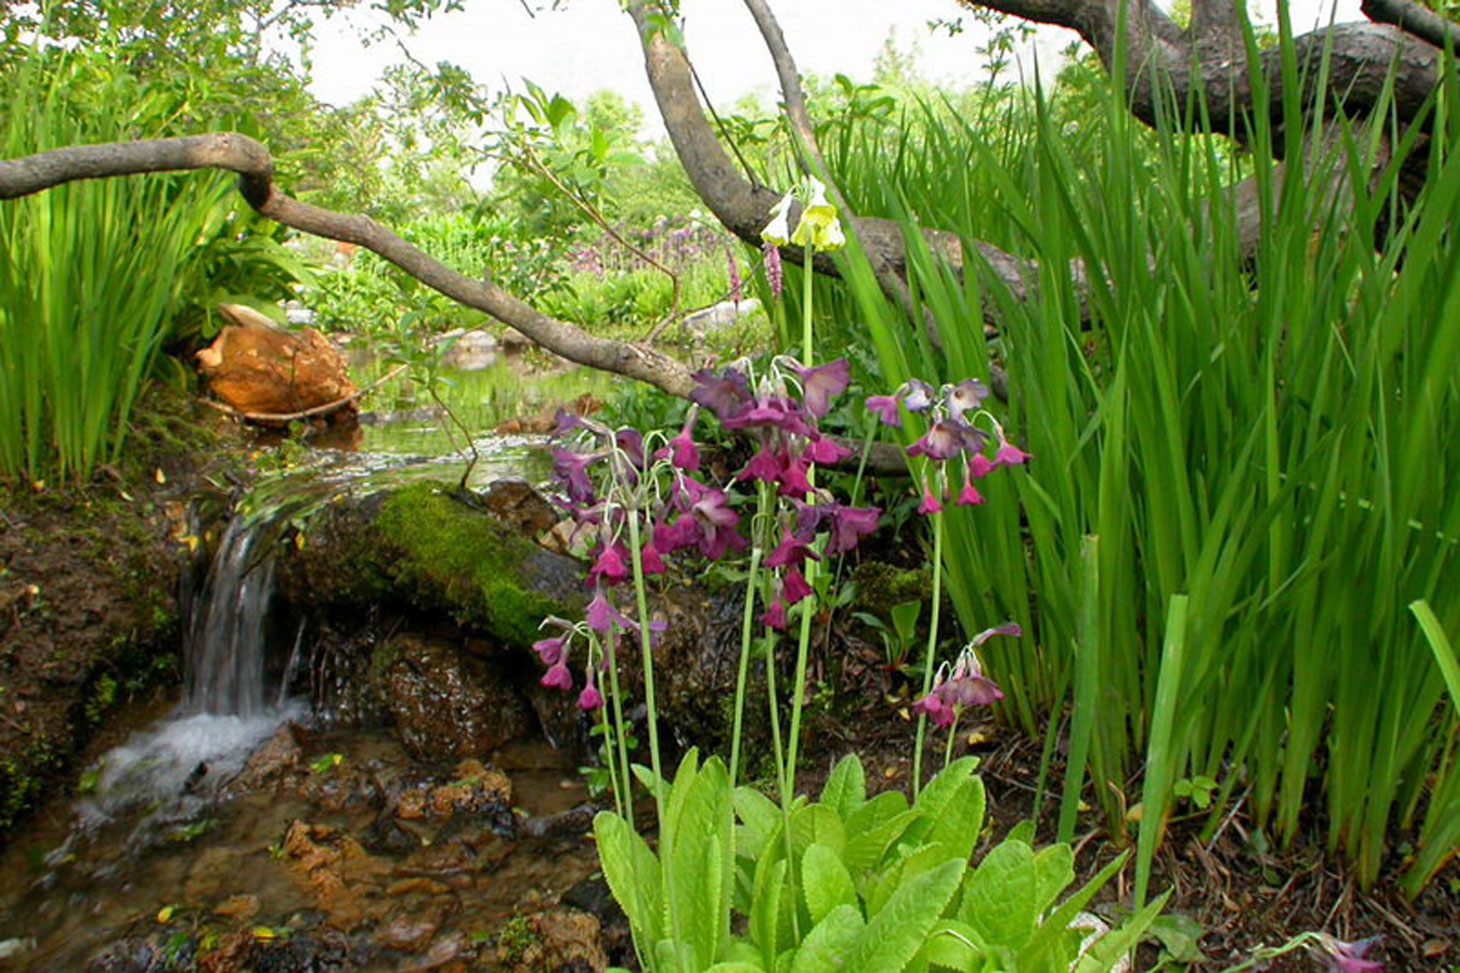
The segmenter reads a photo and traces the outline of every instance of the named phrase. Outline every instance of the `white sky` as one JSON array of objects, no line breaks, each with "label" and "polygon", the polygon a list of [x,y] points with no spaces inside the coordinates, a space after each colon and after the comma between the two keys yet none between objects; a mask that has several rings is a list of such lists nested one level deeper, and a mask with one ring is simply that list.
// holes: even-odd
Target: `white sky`
[{"label": "white sky", "polygon": [[[414,56],[429,65],[443,59],[467,67],[480,82],[493,85],[504,81],[519,89],[523,77],[578,102],[595,90],[609,88],[644,106],[646,119],[657,132],[657,114],[648,88],[633,25],[616,0],[572,0],[562,9],[529,16],[520,0],[467,0],[466,10],[432,19],[408,43]],[[982,35],[970,17],[964,16],[965,32],[951,39],[945,31],[930,33],[926,25],[932,18],[956,19],[963,10],[952,0],[776,0],[774,8],[800,71],[829,77],[839,71],[858,81],[871,80],[875,58],[892,30],[901,49],[917,44],[923,76],[961,86],[979,80],[982,66],[973,53]],[[726,106],[748,92],[760,91],[773,103],[774,72],[752,20],[740,0],[682,0],[687,47],[715,105]],[[360,29],[379,22],[365,11],[346,14],[319,26],[312,89],[325,102],[344,104],[368,92],[387,64],[401,59],[393,43],[366,49],[358,39]],[[1034,43],[1019,55],[1026,74],[1037,56],[1043,71],[1053,71],[1057,54],[1075,35],[1055,28],[1042,28]],[[1335,0],[1291,0],[1294,31],[1300,33],[1326,20]],[[1358,0],[1337,0],[1337,21],[1359,20]],[[1258,18],[1273,23],[1276,0],[1254,0]]]}]

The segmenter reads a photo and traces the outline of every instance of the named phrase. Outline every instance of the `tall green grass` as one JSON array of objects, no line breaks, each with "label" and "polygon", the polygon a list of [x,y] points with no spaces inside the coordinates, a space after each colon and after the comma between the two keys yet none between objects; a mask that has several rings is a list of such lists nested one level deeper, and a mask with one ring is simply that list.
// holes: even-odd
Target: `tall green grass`
[{"label": "tall green grass", "polygon": [[[130,412],[166,337],[187,274],[201,248],[203,226],[216,209],[228,204],[232,188],[227,178],[150,176],[72,183],[35,196],[0,204],[0,476],[87,480],[98,463],[115,461],[125,441]],[[25,109],[8,112],[0,127],[0,151],[12,158],[64,145],[119,140],[155,134],[165,121],[166,108],[124,76],[97,79],[95,62],[39,52],[15,73],[0,79],[0,99]]]},{"label": "tall green grass", "polygon": [[[1460,195],[1453,78],[1433,105],[1428,184],[1413,209],[1399,205],[1392,190],[1412,140],[1399,134],[1387,159],[1378,150],[1388,127],[1305,120],[1290,97],[1287,132],[1307,132],[1312,150],[1292,147],[1285,168],[1270,162],[1273,133],[1265,119],[1251,132],[1253,153],[1242,160],[1216,140],[1183,137],[1171,123],[1142,132],[1112,91],[1095,139],[1071,141],[1057,104],[1035,97],[1026,136],[935,122],[920,138],[962,163],[904,185],[911,169],[888,166],[885,144],[839,155],[842,179],[866,187],[881,179],[889,212],[907,221],[913,292],[935,319],[939,348],[880,294],[865,263],[848,259],[844,318],[859,322],[887,387],[910,375],[945,380],[988,373],[981,307],[997,308],[1002,335],[992,347],[1008,369],[1011,425],[1035,459],[1024,473],[987,482],[988,507],[950,512],[947,561],[951,597],[968,632],[1012,616],[1031,634],[988,649],[991,674],[1006,689],[1005,716],[1035,734],[1074,697],[1072,753],[1088,752],[1088,767],[1069,768],[1065,806],[1086,795],[1118,833],[1138,819],[1144,867],[1171,814],[1203,814],[1210,834],[1239,801],[1284,843],[1312,826],[1372,884],[1401,835],[1413,845],[1405,885],[1413,892],[1459,849],[1460,775],[1454,750],[1460,719],[1445,698],[1445,678],[1408,604],[1427,599],[1442,630],[1460,630],[1460,480],[1460,248],[1451,229]],[[1040,262],[1037,299],[1022,303],[986,273],[957,276],[933,259],[911,228],[914,217],[958,232],[975,267],[974,240],[1001,239]],[[1264,201],[1259,250],[1250,260],[1237,252],[1237,218],[1223,187],[1255,173]],[[1220,783],[1206,810],[1178,803],[1174,785],[1204,775]],[[1083,297],[1071,283],[1071,260],[1092,270]],[[1287,90],[1296,92],[1299,66],[1287,60]],[[1380,220],[1391,226],[1381,250],[1374,249]]]}]

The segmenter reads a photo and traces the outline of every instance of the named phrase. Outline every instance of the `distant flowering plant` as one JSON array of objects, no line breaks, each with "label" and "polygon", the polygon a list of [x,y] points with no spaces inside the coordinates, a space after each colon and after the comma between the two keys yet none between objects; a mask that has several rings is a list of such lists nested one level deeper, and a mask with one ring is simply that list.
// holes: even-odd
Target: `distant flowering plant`
[{"label": "distant flowering plant", "polygon": [[[971,377],[936,389],[919,379],[910,379],[892,394],[868,396],[865,406],[886,425],[901,427],[901,408],[915,414],[927,414],[929,422],[926,432],[906,448],[908,457],[922,457],[929,461],[929,471],[921,478],[920,514],[939,513],[949,499],[955,472],[962,484],[953,500],[957,505],[979,505],[985,502],[975,483],[999,467],[1021,465],[1032,457],[1010,443],[1000,422],[980,406],[990,393],[985,383]],[[985,453],[989,443],[997,443],[992,459]],[[980,419],[988,423],[988,431],[978,426]]]},{"label": "distant flowering plant", "polygon": [[964,710],[978,706],[987,706],[1003,698],[1003,691],[984,675],[976,650],[989,639],[999,635],[1017,637],[1022,636],[1022,629],[1014,622],[979,632],[962,650],[951,668],[945,662],[939,669],[931,689],[913,704],[913,710],[928,717],[940,728],[951,727]]}]

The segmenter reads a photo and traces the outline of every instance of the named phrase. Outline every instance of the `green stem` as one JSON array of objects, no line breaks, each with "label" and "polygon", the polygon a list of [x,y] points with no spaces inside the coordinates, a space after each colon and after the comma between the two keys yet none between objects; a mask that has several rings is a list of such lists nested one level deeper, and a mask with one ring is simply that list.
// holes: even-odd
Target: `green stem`
[{"label": "green stem", "polygon": [[[794,869],[790,867],[794,861],[791,831],[790,812],[791,799],[783,756],[775,683],[775,670],[774,647],[776,640],[774,631],[768,628],[764,636],[767,673],[767,694],[770,710],[773,749],[776,764],[782,823],[783,846],[788,866],[787,879],[795,902]],[[800,942],[797,909],[792,909],[792,918],[795,941]]]},{"label": "green stem", "polygon": [[814,275],[813,270],[814,247],[808,243],[805,247],[805,257],[803,265],[803,314],[802,365],[809,369],[814,363],[813,328],[812,315]]},{"label": "green stem", "polygon": [[[814,593],[807,596],[802,605],[795,672],[792,690],[793,694],[791,721],[789,735],[786,774],[789,784],[790,793],[794,798],[800,732],[809,648],[810,630],[818,599]],[[816,561],[807,560],[804,565],[807,584],[812,585],[816,576]]]},{"label": "green stem", "polygon": [[730,786],[733,791],[737,783],[739,770],[745,693],[748,676],[748,665],[750,654],[750,646],[753,636],[754,612],[756,601],[756,583],[763,549],[758,542],[752,549],[748,577],[745,592],[745,601],[742,622],[741,645],[737,677],[729,775]]},{"label": "green stem", "polygon": [[957,737],[957,733],[959,718],[960,714],[955,710],[954,722],[949,728],[944,754],[943,765],[945,771],[951,762],[954,745]]},{"label": "green stem", "polygon": [[[629,508],[627,512],[638,622],[640,627],[641,662],[643,668],[647,726],[654,784],[654,795],[659,832],[659,856],[661,862],[668,862],[671,856],[673,835],[665,816],[664,792],[666,784],[662,769],[657,729],[657,713],[651,632],[644,578],[637,508]],[[672,934],[677,944],[681,937],[680,909],[674,887],[672,870],[665,868],[663,872],[664,889],[669,908]],[[684,954],[675,948],[676,965],[682,966]]]},{"label": "green stem", "polygon": [[[931,691],[935,660],[940,614],[943,531],[943,513],[939,511],[931,514],[934,536],[932,594],[930,626],[925,658],[924,676],[921,696],[925,697]],[[921,765],[927,718],[925,713],[919,713],[913,764],[912,792],[915,799],[921,786]]]},{"label": "green stem", "polygon": [[748,666],[752,642],[758,573],[765,544],[760,533],[770,502],[769,485],[761,481],[758,486],[756,515],[751,524],[752,552],[745,592],[745,603],[743,612],[740,654],[738,666],[729,779],[732,793],[737,783],[739,770],[745,693],[748,676]]},{"label": "green stem", "polygon": [[621,782],[615,784],[617,805],[619,801],[619,789],[622,788],[622,801],[619,810],[632,829],[634,824],[633,798],[632,794],[633,780],[629,763],[627,739],[615,650],[615,634],[611,629],[605,642],[605,652],[608,663],[609,685],[615,726],[614,739],[620,764],[618,777]]}]

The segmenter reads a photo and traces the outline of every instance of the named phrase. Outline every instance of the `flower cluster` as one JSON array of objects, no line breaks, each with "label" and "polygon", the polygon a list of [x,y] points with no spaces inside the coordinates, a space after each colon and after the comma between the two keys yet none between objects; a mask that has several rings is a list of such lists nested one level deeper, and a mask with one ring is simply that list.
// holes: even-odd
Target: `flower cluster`
[{"label": "flower cluster", "polygon": [[[839,503],[813,485],[811,470],[817,465],[837,462],[850,455],[850,451],[820,433],[818,423],[849,384],[850,370],[845,359],[807,368],[791,357],[775,358],[762,376],[754,376],[747,362],[737,363],[718,373],[702,371],[693,376],[698,384],[690,399],[715,412],[724,428],[746,431],[757,440],[758,450],[734,478],[735,482],[754,481],[772,487],[778,496],[790,498],[791,510],[782,523],[779,543],[763,562],[767,568],[778,569],[772,583],[772,595],[762,621],[779,630],[786,626],[786,609],[813,593],[801,569],[806,560],[819,560],[822,554],[844,554],[875,529],[881,512],[874,508],[855,508]],[[814,546],[818,533],[828,536],[821,554]]]},{"label": "flower cluster", "polygon": [[1016,622],[981,631],[965,646],[950,669],[946,662],[940,667],[930,692],[913,703],[913,710],[932,719],[937,726],[945,728],[953,724],[962,710],[976,706],[990,705],[1004,696],[1002,689],[982,674],[982,668],[976,653],[979,647],[994,636],[1022,636],[1022,630]]},{"label": "flower cluster", "polygon": [[[640,625],[613,605],[613,590],[633,577],[635,554],[644,576],[663,573],[669,556],[683,553],[714,560],[745,551],[750,544],[741,531],[740,497],[698,478],[702,458],[693,431],[703,409],[713,412],[725,428],[745,432],[757,442],[757,452],[731,482],[764,484],[787,502],[764,567],[774,570],[764,623],[784,629],[787,608],[813,593],[802,571],[806,561],[850,551],[877,526],[879,510],[842,505],[814,486],[813,466],[844,459],[850,452],[819,432],[818,423],[849,383],[849,368],[844,359],[812,368],[782,356],[757,375],[748,360],[697,374],[692,406],[681,429],[674,436],[644,435],[633,429],[614,430],[591,419],[560,414],[559,433],[577,435],[579,449],[554,448],[555,473],[564,493],[560,502],[577,520],[576,536],[587,538],[591,559],[587,580],[594,593],[581,626],[548,619],[561,633],[534,645],[547,670],[541,682],[555,688],[572,689],[569,648],[580,634],[589,645],[580,705],[589,710],[602,704],[594,670],[608,664],[620,635],[639,635]],[[629,548],[633,537],[640,538],[637,553]]]},{"label": "flower cluster", "polygon": [[[953,501],[960,505],[976,505],[984,503],[976,482],[1001,466],[1021,465],[1032,457],[1009,442],[1001,424],[981,406],[990,391],[982,382],[971,378],[936,389],[919,379],[911,379],[892,394],[868,396],[865,404],[884,424],[901,427],[901,408],[916,414],[927,413],[929,420],[927,431],[906,449],[909,456],[927,458],[931,470],[921,479],[919,513],[939,513],[949,498],[953,472],[960,474],[961,485]],[[990,442],[997,444],[992,459],[985,453]],[[980,419],[988,422],[991,433],[976,425]]]}]

